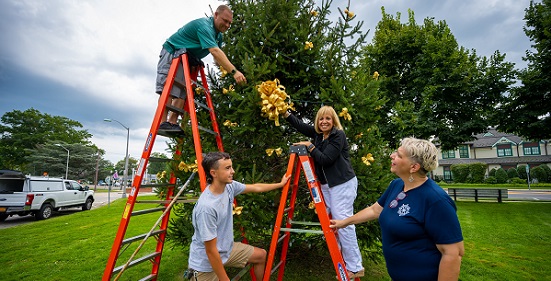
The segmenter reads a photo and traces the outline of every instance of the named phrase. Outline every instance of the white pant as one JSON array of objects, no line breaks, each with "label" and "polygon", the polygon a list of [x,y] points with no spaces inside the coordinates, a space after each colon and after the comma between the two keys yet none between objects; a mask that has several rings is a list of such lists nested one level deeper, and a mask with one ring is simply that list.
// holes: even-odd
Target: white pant
[{"label": "white pant", "polygon": [[[357,188],[358,184],[356,176],[350,180],[342,184],[330,188],[327,184],[320,185],[322,190],[328,214],[331,214],[332,219],[342,220],[351,216],[354,214],[354,209],[353,204],[357,194]],[[355,225],[350,225],[346,227],[338,230],[338,238],[341,248],[341,252],[346,265],[346,269],[353,272],[359,271],[363,268],[362,263],[362,259],[357,240],[355,229]]]}]

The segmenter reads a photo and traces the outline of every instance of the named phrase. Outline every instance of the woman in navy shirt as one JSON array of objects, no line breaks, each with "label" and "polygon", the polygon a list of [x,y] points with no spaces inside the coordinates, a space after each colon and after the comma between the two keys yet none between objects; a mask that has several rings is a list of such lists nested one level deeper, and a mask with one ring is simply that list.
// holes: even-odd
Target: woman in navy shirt
[{"label": "woman in navy shirt", "polygon": [[404,138],[399,149],[391,154],[391,171],[399,177],[391,182],[387,189],[375,204],[344,220],[331,220],[331,228],[341,228],[349,225],[378,219],[381,227],[383,251],[389,275],[394,280],[458,280],[464,248],[462,233],[456,211],[455,204],[445,191],[426,175],[438,166],[437,148],[429,141],[412,138]]}]

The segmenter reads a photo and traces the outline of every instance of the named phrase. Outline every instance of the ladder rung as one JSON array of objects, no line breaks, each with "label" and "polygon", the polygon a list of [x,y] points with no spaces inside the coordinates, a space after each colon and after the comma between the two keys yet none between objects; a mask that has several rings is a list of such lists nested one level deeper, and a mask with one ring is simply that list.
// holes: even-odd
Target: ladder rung
[{"label": "ladder rung", "polygon": [[249,270],[252,264],[249,263],[242,269],[241,270],[238,274],[231,279],[231,281],[236,281],[241,279]]},{"label": "ladder rung", "polygon": [[[122,241],[122,245],[128,244],[136,241],[144,239],[147,235],[149,233],[144,233],[146,234],[143,234],[128,238]],[[149,237],[156,236],[166,231],[164,230],[155,230],[157,231],[153,231],[149,236]]]},{"label": "ladder rung", "polygon": [[141,215],[155,212],[160,211],[164,211],[165,209],[165,207],[157,207],[159,208],[146,209],[132,212],[132,215]]},{"label": "ladder rung", "polygon": [[158,276],[155,274],[151,274],[147,276],[137,281],[147,281],[155,279]]},{"label": "ladder rung", "polygon": [[217,135],[219,134],[209,129],[205,128],[201,126],[198,126],[199,129],[209,133],[213,135]]},{"label": "ladder rung", "polygon": [[[173,200],[137,200],[136,203],[145,203],[162,204],[168,204]],[[174,202],[177,203],[193,203],[197,202],[198,198],[190,198],[186,199],[182,198],[183,199],[178,199]]]},{"label": "ladder rung", "polygon": [[174,80],[174,85],[178,87],[184,91],[185,91],[186,87],[185,85],[185,81],[180,79],[177,77],[175,77]]},{"label": "ladder rung", "polygon": [[185,111],[184,110],[184,109],[170,105],[166,105],[166,108],[170,110],[171,111],[176,112],[181,114],[185,114],[187,112]]},{"label": "ladder rung", "polygon": [[209,111],[211,111],[211,108],[210,108],[206,105],[203,103],[199,101],[195,100],[195,104]]},{"label": "ladder rung", "polygon": [[164,187],[175,186],[175,184],[165,183],[161,183],[159,184],[141,184],[140,187]]},{"label": "ladder rung", "polygon": [[324,234],[325,233],[321,230],[314,230],[300,229],[286,228],[282,228],[279,230],[287,232],[304,233],[322,234]]},{"label": "ladder rung", "polygon": [[[143,262],[146,261],[150,260],[160,255],[162,253],[160,252],[155,252],[150,254],[139,258],[130,262],[126,269],[130,268]],[[123,269],[124,265],[120,265],[122,266],[116,267],[113,271],[113,273],[117,273]]]},{"label": "ladder rung", "polygon": [[271,274],[269,275],[272,275],[278,270],[281,265],[282,265],[283,261],[279,261],[273,268],[271,271]]},{"label": "ladder rung", "polygon": [[289,220],[289,223],[294,224],[303,225],[316,226],[320,226],[322,225],[318,222],[313,222],[301,221],[297,221]]},{"label": "ladder rung", "polygon": [[287,232],[282,235],[281,236],[278,240],[277,243],[279,244],[285,237],[289,235],[289,232]]}]

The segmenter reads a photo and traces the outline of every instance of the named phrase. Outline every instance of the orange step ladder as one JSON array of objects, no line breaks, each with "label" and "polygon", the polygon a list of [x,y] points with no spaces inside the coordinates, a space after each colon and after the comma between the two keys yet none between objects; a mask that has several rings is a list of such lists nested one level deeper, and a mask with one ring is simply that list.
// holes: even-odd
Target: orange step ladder
[{"label": "orange step ladder", "polygon": [[[336,273],[337,279],[341,281],[350,281],[334,230],[329,227],[330,223],[322,193],[320,183],[315,175],[313,159],[308,154],[306,145],[290,146],[290,158],[286,174],[292,174],[292,179],[284,186],[273,231],[272,238],[264,275],[263,281],[269,281],[271,275],[278,271],[277,281],[283,280],[284,271],[291,233],[311,233],[324,235],[328,248]],[[303,171],[311,197],[315,205],[315,209],[319,219],[320,223],[294,221],[293,218],[301,170]],[[321,230],[291,228],[295,225],[314,225],[321,226]],[[280,250],[281,254],[278,263],[274,265],[275,257],[279,242],[283,242]],[[289,192],[291,192],[290,197],[288,201]],[[354,280],[358,281],[361,279],[357,278]]]},{"label": "orange step ladder", "polygon": [[[206,187],[206,177],[201,166],[202,158],[202,152],[201,137],[199,133],[200,129],[214,135],[216,139],[216,144],[219,151],[223,151],[222,141],[203,65],[195,66],[192,74],[188,61],[188,56],[185,52],[175,54],[171,65],[163,91],[159,99],[158,106],[150,130],[148,134],[136,174],[133,180],[132,187],[125,206],[116,236],[102,277],[102,281],[118,280],[126,269],[150,261],[152,265],[151,273],[139,280],[157,280],[161,259],[169,222],[171,206],[175,203],[184,203],[197,201],[186,197],[178,197],[187,186],[195,173],[193,173],[175,198],[174,191],[177,185],[177,179],[172,172],[168,184],[141,184],[149,161],[171,161],[171,159],[165,159],[150,157],[157,135],[176,138],[181,144],[184,135],[159,129],[162,116],[167,110],[175,114],[189,114],[197,162],[201,191]],[[125,238],[131,218],[135,216],[152,213],[152,212],[163,211],[163,213],[153,228],[147,233],[131,237]],[[123,252],[134,242],[144,240],[153,237],[157,240],[156,246],[153,252],[134,259],[141,246],[133,253],[128,261],[121,265],[117,261]],[[140,201],[136,199],[141,187],[167,187],[166,199],[159,201]],[[186,91],[187,97],[183,110],[170,105],[170,92],[174,86]],[[196,105],[209,111],[210,120],[212,124],[212,130],[199,126],[197,119]],[[150,209],[134,211],[135,203],[158,203],[162,206]],[[206,105],[194,99],[194,88],[205,95]],[[178,145],[173,157],[180,162],[181,152]],[[184,82],[176,76],[180,67],[183,67]],[[200,82],[191,80],[200,75]]]}]

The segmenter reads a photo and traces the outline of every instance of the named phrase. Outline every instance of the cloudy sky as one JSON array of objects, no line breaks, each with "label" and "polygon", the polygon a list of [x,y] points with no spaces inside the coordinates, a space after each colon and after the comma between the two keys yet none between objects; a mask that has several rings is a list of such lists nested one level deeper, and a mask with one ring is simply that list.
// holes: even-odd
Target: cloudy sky
[{"label": "cloudy sky", "polygon": [[[159,51],[165,39],[190,20],[210,14],[209,3],[214,9],[224,1],[208,0],[116,0],[0,0],[0,116],[9,111],[33,108],[50,115],[66,117],[78,121],[93,135],[92,142],[106,151],[106,159],[115,162],[124,159],[126,144],[126,129],[116,123],[103,122],[104,118],[115,119],[130,128],[129,154],[135,158],[140,158],[159,98],[154,92],[155,77]],[[385,6],[386,12],[394,15],[400,11],[403,20],[407,20],[408,8],[413,9],[418,24],[427,17],[446,21],[461,47],[476,49],[478,56],[490,56],[497,50],[507,55],[505,59],[515,63],[517,68],[524,68],[527,64],[521,59],[530,44],[522,29],[524,25],[524,10],[529,4],[529,0],[446,0],[442,1],[426,0],[350,0],[350,8],[357,16],[356,20],[364,20],[364,32],[370,29],[369,42],[381,15],[380,6]],[[344,9],[349,0],[333,0],[333,17],[338,13],[337,7]],[[164,152],[166,145],[157,140],[153,151]],[[211,58],[207,56],[206,61],[211,62]]]}]

